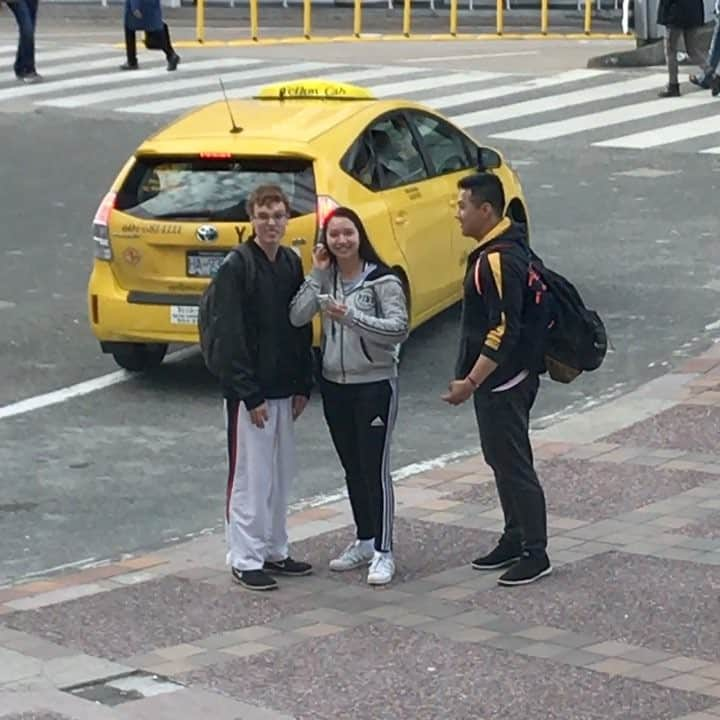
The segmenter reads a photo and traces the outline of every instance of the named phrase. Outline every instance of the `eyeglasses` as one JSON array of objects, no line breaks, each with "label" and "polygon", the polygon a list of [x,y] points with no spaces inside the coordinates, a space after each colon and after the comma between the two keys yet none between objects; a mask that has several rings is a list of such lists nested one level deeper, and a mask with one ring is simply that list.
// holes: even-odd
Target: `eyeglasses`
[{"label": "eyeglasses", "polygon": [[270,222],[271,220],[278,224],[279,224],[286,220],[289,216],[285,213],[275,213],[271,215],[267,213],[260,212],[253,216],[253,218],[256,222],[266,224]]}]

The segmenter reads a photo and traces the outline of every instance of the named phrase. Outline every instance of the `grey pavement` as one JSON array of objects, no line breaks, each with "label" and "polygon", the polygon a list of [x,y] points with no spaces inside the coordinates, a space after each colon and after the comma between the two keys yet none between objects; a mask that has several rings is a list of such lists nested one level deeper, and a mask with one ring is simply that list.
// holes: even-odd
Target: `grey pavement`
[{"label": "grey pavement", "polygon": [[283,579],[276,593],[252,593],[231,583],[220,533],[79,572],[60,572],[0,588],[0,719],[5,720],[190,720],[206,714],[221,720],[441,719],[524,720],[712,720],[720,717],[720,636],[717,623],[717,589],[720,584],[720,456],[715,445],[720,427],[720,344],[614,401],[534,433],[533,443],[548,503],[552,574],[533,585],[509,589],[496,585],[498,573],[473,571],[468,560],[494,542],[503,527],[490,469],[476,456],[397,481],[396,576],[391,586],[368,588],[363,570],[332,574],[326,564],[352,534],[351,512],[345,499],[295,513],[290,518],[292,553],[316,563],[313,576]]}]

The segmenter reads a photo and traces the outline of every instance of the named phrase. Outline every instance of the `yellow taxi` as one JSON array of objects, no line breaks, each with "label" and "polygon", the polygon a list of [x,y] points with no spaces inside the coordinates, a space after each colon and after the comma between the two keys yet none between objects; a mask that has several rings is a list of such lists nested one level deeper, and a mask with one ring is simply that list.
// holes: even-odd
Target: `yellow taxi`
[{"label": "yellow taxi", "polygon": [[253,99],[223,100],[187,113],[143,142],[123,167],[98,209],[93,223],[94,261],[88,289],[89,316],[93,334],[121,367],[138,372],[161,364],[170,343],[197,343],[197,302],[226,253],[252,233],[245,206],[247,195],[261,182],[281,185],[292,205],[285,242],[301,256],[306,271],[311,267],[311,251],[329,211],[345,204],[359,213],[380,256],[401,275],[409,298],[412,329],[459,300],[465,261],[475,242],[462,236],[454,218],[458,179],[481,168],[495,172],[502,180],[507,200],[506,213],[517,221],[527,222],[526,202],[516,173],[495,150],[482,146],[437,112],[417,102],[374,98],[368,89],[319,78],[268,85]]}]

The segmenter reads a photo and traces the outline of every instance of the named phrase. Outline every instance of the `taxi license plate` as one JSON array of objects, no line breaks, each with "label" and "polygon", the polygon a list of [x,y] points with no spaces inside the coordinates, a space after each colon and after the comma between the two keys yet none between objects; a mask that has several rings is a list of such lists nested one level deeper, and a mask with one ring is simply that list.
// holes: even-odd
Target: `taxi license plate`
[{"label": "taxi license plate", "polygon": [[217,271],[220,265],[226,256],[226,252],[220,251],[191,251],[187,253],[187,275],[194,277],[212,277]]},{"label": "taxi license plate", "polygon": [[170,320],[171,324],[186,325],[196,325],[198,320],[198,306],[174,305],[170,306]]}]

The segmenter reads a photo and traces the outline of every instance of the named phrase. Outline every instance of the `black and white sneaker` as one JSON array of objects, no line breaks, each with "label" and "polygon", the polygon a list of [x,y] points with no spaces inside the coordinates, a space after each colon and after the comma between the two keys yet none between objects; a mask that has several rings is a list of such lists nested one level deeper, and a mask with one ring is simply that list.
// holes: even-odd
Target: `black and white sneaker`
[{"label": "black and white sneaker", "polygon": [[511,568],[498,579],[498,584],[505,586],[509,586],[524,585],[532,583],[552,573],[552,567],[546,552],[539,555],[524,552],[520,561]]},{"label": "black and white sneaker", "polygon": [[517,562],[522,558],[522,549],[520,545],[501,540],[497,547],[488,554],[473,560],[471,564],[474,569],[481,570],[494,570],[504,568]]},{"label": "black and white sneaker", "polygon": [[231,571],[234,582],[235,582],[248,589],[258,591],[275,590],[278,586],[276,580],[269,576],[262,570],[241,571],[233,567]]},{"label": "black and white sneaker", "polygon": [[306,562],[297,561],[289,557],[280,561],[265,561],[263,570],[271,573],[289,576],[305,576],[312,573],[312,565]]}]

